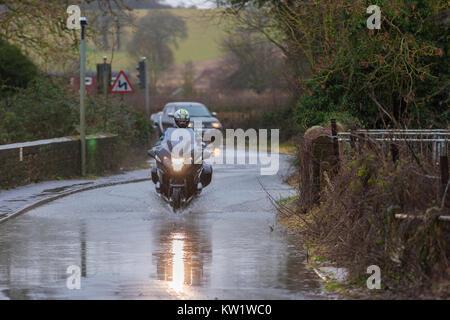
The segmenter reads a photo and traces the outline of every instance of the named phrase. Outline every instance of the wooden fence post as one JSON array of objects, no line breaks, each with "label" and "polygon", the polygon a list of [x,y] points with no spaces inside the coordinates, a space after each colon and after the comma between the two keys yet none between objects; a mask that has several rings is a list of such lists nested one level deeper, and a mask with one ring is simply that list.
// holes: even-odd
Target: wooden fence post
[{"label": "wooden fence post", "polygon": [[399,159],[399,154],[398,147],[393,143],[392,142],[391,147],[392,160],[394,164],[395,165],[396,165]]},{"label": "wooden fence post", "polygon": [[396,165],[399,159],[399,151],[397,145],[396,145],[394,140],[394,136],[391,134],[390,136],[391,140],[390,145],[390,149],[393,163]]},{"label": "wooden fence post", "polygon": [[356,146],[355,141],[356,140],[355,135],[355,128],[353,125],[350,129],[350,144],[352,149],[355,150]]}]

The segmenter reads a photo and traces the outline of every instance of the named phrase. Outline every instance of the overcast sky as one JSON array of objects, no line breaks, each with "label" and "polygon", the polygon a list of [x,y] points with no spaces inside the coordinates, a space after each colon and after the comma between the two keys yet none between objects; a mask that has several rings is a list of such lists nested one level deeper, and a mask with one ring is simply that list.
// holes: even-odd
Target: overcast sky
[{"label": "overcast sky", "polygon": [[210,8],[215,7],[215,1],[209,0],[162,0],[161,3],[166,3],[174,7],[179,6],[177,5],[183,4],[187,7],[194,5],[198,7],[199,8]]}]

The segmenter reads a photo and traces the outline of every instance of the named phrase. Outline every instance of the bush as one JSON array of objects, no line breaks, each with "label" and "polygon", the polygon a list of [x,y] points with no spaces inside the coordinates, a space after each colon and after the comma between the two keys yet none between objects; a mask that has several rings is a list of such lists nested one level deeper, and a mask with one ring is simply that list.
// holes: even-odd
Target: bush
[{"label": "bush", "polygon": [[[363,127],[372,128],[397,127],[447,127],[450,117],[448,102],[449,69],[448,64],[448,32],[449,20],[445,19],[447,7],[445,1],[391,1],[379,0],[374,2],[367,1],[353,2],[354,6],[349,6],[343,1],[317,1],[317,8],[329,8],[330,21],[339,21],[338,25],[328,24],[323,28],[330,28],[329,33],[339,30],[340,25],[345,26],[326,46],[330,48],[324,51],[326,57],[318,57],[312,80],[302,83],[306,95],[300,99],[297,105],[298,115],[306,127],[320,124],[327,112],[344,112],[359,119]],[[368,31],[365,26],[366,17],[364,7],[376,3],[383,7],[383,26],[381,31]],[[330,10],[333,5],[342,8],[347,5],[348,15],[340,16],[342,10]]]},{"label": "bush", "polygon": [[314,80],[310,80],[307,85],[309,93],[302,96],[297,102],[294,109],[294,116],[302,132],[315,125],[328,125],[330,120],[334,118],[339,122],[348,126],[354,125],[365,126],[374,125],[370,122],[377,117],[377,108],[373,107],[373,103],[366,97],[359,97],[359,103],[364,105],[364,112],[361,111],[345,92],[344,88],[337,84],[331,84],[327,87],[320,85],[320,83]]},{"label": "bush", "polygon": [[[342,159],[340,172],[326,182],[320,196],[319,204],[301,218],[304,223],[300,231],[309,247],[312,248],[340,266],[347,267],[354,282],[365,284],[367,266],[377,265],[382,269],[383,288],[406,293],[416,297],[422,293],[431,293],[445,297],[449,296],[448,280],[450,276],[447,258],[450,254],[449,224],[437,221],[437,216],[449,214],[448,208],[442,207],[437,181],[429,177],[438,176],[438,169],[430,164],[416,162],[406,157],[406,146],[400,146],[401,157],[395,166],[389,154],[384,152],[380,145],[373,145],[359,153],[350,152]],[[419,219],[398,220],[393,217],[396,212],[412,216],[426,216],[425,220]]]},{"label": "bush", "polygon": [[30,81],[34,79],[37,75],[37,68],[27,57],[23,55],[19,48],[8,43],[8,42],[0,38],[0,97],[16,91],[17,89],[26,87]]},{"label": "bush", "polygon": [[[27,89],[21,89],[14,95],[0,101],[0,144],[4,144],[75,135],[79,135],[79,99],[75,94],[63,89],[44,74],[29,83]],[[124,103],[111,101],[105,102],[103,98],[95,95],[89,95],[86,100],[86,134],[94,134],[105,132],[113,133],[119,135],[125,146],[138,147],[146,146],[153,131],[150,122],[143,114],[129,110]]]},{"label": "bush", "polygon": [[119,145],[115,152],[119,154],[122,165],[129,167],[136,165],[141,161],[147,159],[146,151],[153,136],[153,128],[150,121],[146,118],[145,114],[134,110],[129,104],[114,96],[110,97],[105,101],[103,96],[89,95],[86,102],[86,112],[87,134],[95,134],[105,132],[119,135]]},{"label": "bush", "polygon": [[0,143],[3,144],[58,137],[75,134],[76,111],[75,107],[77,104],[74,96],[68,94],[61,88],[44,75],[42,75],[31,81],[26,89],[21,89],[14,95],[4,99],[0,103]]},{"label": "bush", "polygon": [[278,110],[267,112],[262,114],[260,127],[270,129],[280,129],[279,136],[281,141],[285,141],[294,137],[298,134],[299,128],[297,124],[293,115],[293,108],[289,105],[283,107]]}]

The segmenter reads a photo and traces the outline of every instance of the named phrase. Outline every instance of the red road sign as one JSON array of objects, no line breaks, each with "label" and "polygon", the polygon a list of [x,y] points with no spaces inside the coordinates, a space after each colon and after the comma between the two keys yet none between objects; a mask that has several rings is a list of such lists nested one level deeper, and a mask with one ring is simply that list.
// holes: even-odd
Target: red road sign
[{"label": "red road sign", "polygon": [[135,92],[133,87],[132,86],[125,73],[121,70],[117,76],[112,86],[111,85],[110,93],[133,93]]}]

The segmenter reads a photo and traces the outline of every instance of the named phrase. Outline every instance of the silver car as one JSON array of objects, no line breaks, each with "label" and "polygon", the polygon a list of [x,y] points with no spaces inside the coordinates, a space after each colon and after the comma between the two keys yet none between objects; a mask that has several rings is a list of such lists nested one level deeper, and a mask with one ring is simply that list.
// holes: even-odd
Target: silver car
[{"label": "silver car", "polygon": [[176,126],[173,117],[174,113],[178,110],[182,108],[187,110],[190,116],[190,127],[194,127],[194,122],[199,121],[202,123],[202,127],[199,131],[203,135],[206,131],[214,129],[222,130],[222,125],[216,117],[216,112],[210,112],[207,107],[203,104],[196,102],[170,102],[172,103],[167,103],[161,112],[153,114],[151,117],[152,122],[154,126],[159,132],[160,136],[168,128]]}]

